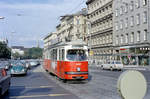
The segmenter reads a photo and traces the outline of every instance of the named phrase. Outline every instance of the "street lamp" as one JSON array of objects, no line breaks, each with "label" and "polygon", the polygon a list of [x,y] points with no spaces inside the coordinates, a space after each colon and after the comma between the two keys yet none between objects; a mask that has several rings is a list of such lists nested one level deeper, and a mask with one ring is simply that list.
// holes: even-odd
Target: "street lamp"
[{"label": "street lamp", "polygon": [[0,16],[0,19],[4,19],[6,17]]},{"label": "street lamp", "polygon": [[13,57],[12,53],[13,55],[12,49],[13,45],[12,47],[13,35],[15,32],[16,31],[12,31],[11,34],[11,41],[10,45],[11,49],[11,60]]}]

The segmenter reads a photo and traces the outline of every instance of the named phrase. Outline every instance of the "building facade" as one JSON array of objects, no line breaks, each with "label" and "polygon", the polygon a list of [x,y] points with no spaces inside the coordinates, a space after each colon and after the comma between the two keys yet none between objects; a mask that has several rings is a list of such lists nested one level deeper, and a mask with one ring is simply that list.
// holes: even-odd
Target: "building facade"
[{"label": "building facade", "polygon": [[114,52],[123,55],[121,56],[124,63],[124,64],[131,65],[149,65],[150,43],[150,20],[150,0],[114,0],[113,11],[114,12],[113,17],[113,46],[114,44],[116,51]]},{"label": "building facade", "polygon": [[25,46],[13,46],[11,47],[12,51],[13,54],[18,53],[20,55],[24,55],[24,53],[26,49],[26,48],[23,47]]},{"label": "building facade", "polygon": [[91,28],[87,37],[88,44],[90,45],[93,56],[92,58],[96,59],[97,60],[108,60],[112,59],[112,56],[110,56],[113,52],[113,7],[113,0],[89,0],[85,3],[87,4],[88,14],[88,20],[89,20],[91,24]]},{"label": "building facade", "polygon": [[57,33],[56,32],[52,32],[50,33],[43,39],[44,41],[44,45],[43,58],[49,58],[50,56],[49,52],[47,50],[49,46],[57,42],[58,42]]},{"label": "building facade", "polygon": [[52,32],[48,34],[44,39],[44,49],[47,49],[48,47],[49,46],[55,42],[57,38],[57,33],[56,32]]},{"label": "building facade", "polygon": [[86,23],[86,19],[87,11],[85,8],[80,11],[74,14],[68,15],[61,16],[63,17],[60,19],[60,24],[57,26],[56,27],[57,32],[59,40],[61,41],[70,40],[82,39],[83,41],[85,38],[85,36],[87,32]]}]

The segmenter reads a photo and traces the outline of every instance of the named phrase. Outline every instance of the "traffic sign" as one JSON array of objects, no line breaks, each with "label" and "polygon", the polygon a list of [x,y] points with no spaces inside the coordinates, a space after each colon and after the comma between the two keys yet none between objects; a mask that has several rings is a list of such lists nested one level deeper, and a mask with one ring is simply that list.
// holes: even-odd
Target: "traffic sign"
[{"label": "traffic sign", "polygon": [[93,56],[94,52],[92,51],[90,51],[90,56]]}]

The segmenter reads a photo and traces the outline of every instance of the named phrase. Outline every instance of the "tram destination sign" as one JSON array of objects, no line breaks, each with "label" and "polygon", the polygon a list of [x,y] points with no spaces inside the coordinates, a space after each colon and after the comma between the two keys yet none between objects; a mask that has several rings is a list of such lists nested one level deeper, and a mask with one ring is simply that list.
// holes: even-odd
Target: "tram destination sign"
[{"label": "tram destination sign", "polygon": [[72,45],[72,48],[83,48],[85,46],[81,45]]}]

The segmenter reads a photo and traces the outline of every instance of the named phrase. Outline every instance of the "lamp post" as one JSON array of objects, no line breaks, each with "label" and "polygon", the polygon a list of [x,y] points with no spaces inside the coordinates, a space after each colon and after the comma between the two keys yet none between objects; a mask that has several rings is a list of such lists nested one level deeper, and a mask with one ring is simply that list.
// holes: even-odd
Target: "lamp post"
[{"label": "lamp post", "polygon": [[16,32],[12,31],[14,32],[11,32],[11,41],[10,45],[11,51],[11,60],[13,57],[12,52],[13,54],[12,49],[13,46],[12,46],[13,34]]},{"label": "lamp post", "polygon": [[6,17],[0,16],[0,19],[4,19]]}]

